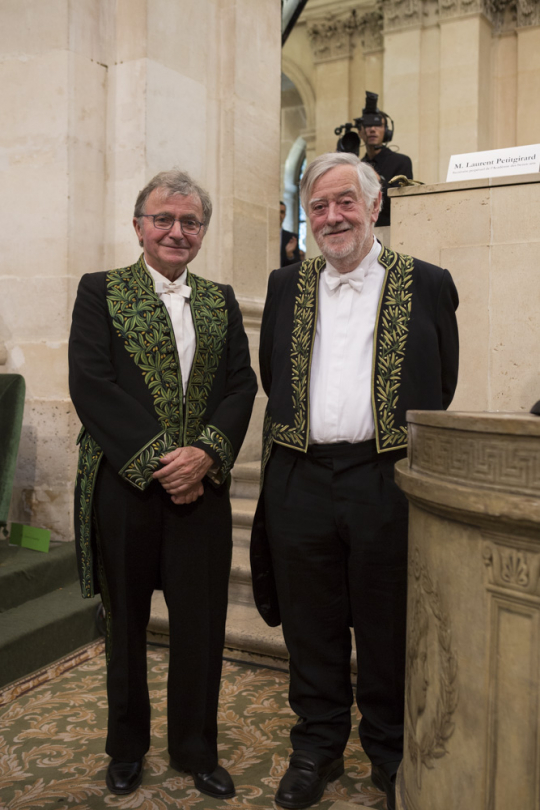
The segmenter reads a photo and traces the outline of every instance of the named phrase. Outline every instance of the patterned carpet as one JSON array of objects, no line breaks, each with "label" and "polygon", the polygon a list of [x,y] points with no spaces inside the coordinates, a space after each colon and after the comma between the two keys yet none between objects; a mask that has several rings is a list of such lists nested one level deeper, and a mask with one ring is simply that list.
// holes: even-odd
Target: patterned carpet
[{"label": "patterned carpet", "polygon": [[[237,789],[236,798],[225,801],[213,800],[195,790],[191,777],[179,774],[169,768],[166,744],[166,688],[168,649],[148,647],[149,684],[152,703],[152,746],[145,760],[143,786],[130,796],[120,797],[109,794],[105,785],[105,773],[109,758],[103,753],[106,718],[105,666],[103,642],[99,641],[33,677],[0,691],[0,810],[30,810],[41,808],[48,810],[94,810],[106,808],[131,808],[138,810],[167,810],[171,808],[206,810],[256,810],[275,807],[273,796],[287,765],[289,746],[288,732],[294,718],[287,702],[287,673],[224,661],[219,721],[220,733],[219,744],[220,762],[232,773]],[[369,764],[353,731],[345,757],[345,775],[329,786],[317,808],[328,810],[337,800],[348,801],[381,810],[386,807],[385,798],[371,785]]]}]

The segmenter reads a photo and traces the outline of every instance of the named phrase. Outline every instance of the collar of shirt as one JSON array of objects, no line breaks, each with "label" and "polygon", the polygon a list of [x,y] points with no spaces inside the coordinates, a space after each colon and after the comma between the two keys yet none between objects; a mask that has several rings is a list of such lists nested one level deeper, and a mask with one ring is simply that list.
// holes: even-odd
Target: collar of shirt
[{"label": "collar of shirt", "polygon": [[145,260],[146,267],[154,282],[155,291],[158,295],[162,294],[181,293],[185,298],[189,298],[191,294],[191,288],[185,284],[187,276],[187,267],[183,272],[174,282],[152,268]]},{"label": "collar of shirt", "polygon": [[367,255],[355,269],[347,273],[340,273],[327,261],[322,277],[331,292],[335,290],[342,284],[349,284],[356,292],[361,292],[363,287],[365,278],[376,263],[381,250],[381,245],[378,240],[374,237],[373,246]]}]

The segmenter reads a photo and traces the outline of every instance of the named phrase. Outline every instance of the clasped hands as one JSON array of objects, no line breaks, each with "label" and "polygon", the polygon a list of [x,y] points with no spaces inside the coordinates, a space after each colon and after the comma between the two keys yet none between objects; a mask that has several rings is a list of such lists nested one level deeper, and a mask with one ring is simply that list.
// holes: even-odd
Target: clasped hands
[{"label": "clasped hands", "polygon": [[193,502],[203,495],[204,490],[202,480],[215,461],[203,450],[199,448],[189,446],[177,448],[159,459],[163,467],[153,473],[153,478],[158,480],[171,497],[174,504],[188,504]]}]

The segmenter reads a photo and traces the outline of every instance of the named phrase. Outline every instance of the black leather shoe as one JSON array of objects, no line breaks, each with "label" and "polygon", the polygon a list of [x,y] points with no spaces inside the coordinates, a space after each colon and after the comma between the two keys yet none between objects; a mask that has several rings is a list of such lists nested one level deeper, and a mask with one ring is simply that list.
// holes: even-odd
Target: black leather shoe
[{"label": "black leather shoe", "polygon": [[108,767],[106,777],[106,784],[109,791],[114,794],[123,795],[129,794],[135,791],[142,782],[143,759],[133,762],[123,762],[118,760],[112,759]]},{"label": "black leather shoe", "polygon": [[171,767],[178,771],[190,773],[194,780],[195,787],[202,793],[215,798],[226,799],[231,798],[235,796],[235,789],[233,781],[226,769],[219,765],[211,773],[204,773],[194,772],[181,767],[171,758],[170,763]]},{"label": "black leather shoe", "polygon": [[288,769],[281,781],[275,796],[275,803],[289,810],[301,810],[309,807],[320,800],[323,795],[327,783],[339,778],[344,772],[343,756],[324,765],[318,765],[311,753],[306,751],[294,751],[291,757]]},{"label": "black leather shoe", "polygon": [[390,777],[383,768],[372,764],[372,768],[371,779],[374,786],[381,791],[386,793],[387,801],[387,810],[395,810],[395,792],[396,772]]}]

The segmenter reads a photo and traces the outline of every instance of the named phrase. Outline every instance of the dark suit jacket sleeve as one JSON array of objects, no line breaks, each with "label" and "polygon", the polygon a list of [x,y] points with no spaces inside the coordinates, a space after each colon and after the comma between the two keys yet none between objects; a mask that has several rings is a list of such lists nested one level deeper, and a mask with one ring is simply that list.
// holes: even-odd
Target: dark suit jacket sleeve
[{"label": "dark suit jacket sleeve", "polygon": [[99,446],[114,469],[119,472],[135,457],[139,456],[144,449],[165,432],[156,417],[152,413],[151,399],[148,407],[128,393],[117,382],[117,373],[112,361],[111,324],[107,310],[104,273],[85,274],[81,279],[74,307],[72,325],[69,342],[69,380],[71,397],[81,422]]},{"label": "dark suit jacket sleeve", "polygon": [[266,395],[269,396],[272,382],[271,365],[273,339],[273,335],[276,317],[276,311],[274,305],[274,292],[276,276],[275,275],[276,271],[273,271],[270,276],[268,282],[267,294],[261,324],[259,355],[259,359],[261,382]]},{"label": "dark suit jacket sleeve", "polygon": [[229,285],[224,288],[228,310],[227,340],[225,356],[222,362],[226,363],[223,395],[215,409],[210,415],[206,428],[193,445],[206,451],[220,465],[219,474],[210,477],[216,483],[222,483],[226,478],[243,442],[248,426],[257,387],[256,374],[251,368],[248,341],[243,325],[241,312],[233,291]]},{"label": "dark suit jacket sleeve", "polygon": [[437,331],[441,364],[442,403],[444,409],[448,408],[453,398],[457,384],[459,357],[459,342],[456,312],[459,302],[457,290],[449,272],[444,270],[437,303]]},{"label": "dark suit jacket sleeve", "polygon": [[413,179],[413,173],[412,162],[409,156],[403,155],[403,173],[408,179]]}]

